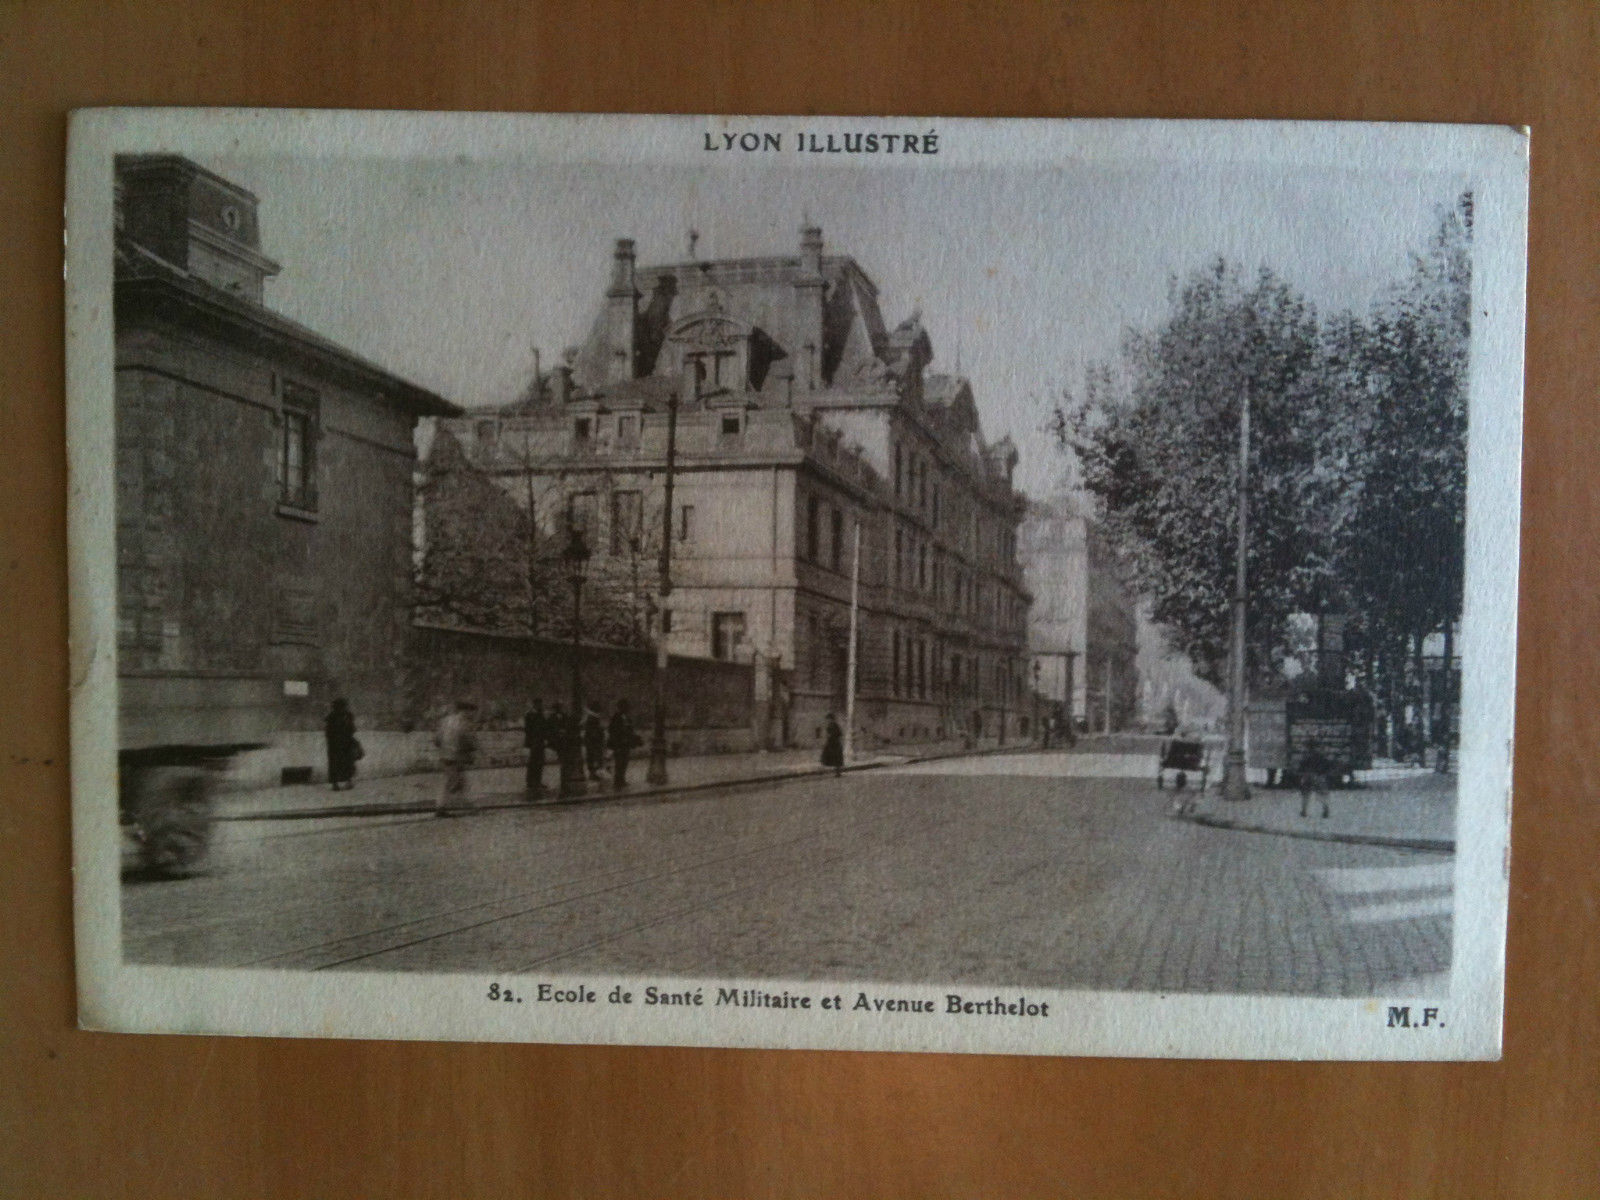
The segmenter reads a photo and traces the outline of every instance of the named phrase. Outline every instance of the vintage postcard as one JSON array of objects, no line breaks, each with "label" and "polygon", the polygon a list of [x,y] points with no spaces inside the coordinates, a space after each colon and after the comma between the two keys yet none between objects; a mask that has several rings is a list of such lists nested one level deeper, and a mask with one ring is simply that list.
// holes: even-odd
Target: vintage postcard
[{"label": "vintage postcard", "polygon": [[1512,127],[1271,123],[492,115],[157,109],[81,111],[70,126],[67,244],[76,906],[81,1023],[121,1031],[1244,1058],[1457,1059],[1499,1056],[1509,860],[1528,134]]}]

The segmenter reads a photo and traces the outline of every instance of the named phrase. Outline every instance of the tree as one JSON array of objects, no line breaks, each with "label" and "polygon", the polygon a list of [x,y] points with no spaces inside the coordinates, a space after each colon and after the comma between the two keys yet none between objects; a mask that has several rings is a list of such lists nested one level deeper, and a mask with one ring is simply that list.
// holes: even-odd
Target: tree
[{"label": "tree", "polygon": [[1089,370],[1081,396],[1066,396],[1056,418],[1056,434],[1078,459],[1086,488],[1098,499],[1105,528],[1129,561],[1137,586],[1150,598],[1153,615],[1206,678],[1220,682],[1226,661],[1229,602],[1233,586],[1238,430],[1242,402],[1251,404],[1252,435],[1249,474],[1252,515],[1249,555],[1251,671],[1258,678],[1273,669],[1285,648],[1286,618],[1334,588],[1333,526],[1339,517],[1327,503],[1340,489],[1327,449],[1340,439],[1340,416],[1328,391],[1322,331],[1312,306],[1268,270],[1247,281],[1236,268],[1220,260],[1173,286],[1171,315],[1157,329],[1126,335],[1118,371],[1103,363]]},{"label": "tree", "polygon": [[1469,193],[1444,218],[1426,254],[1415,257],[1410,278],[1395,298],[1375,314],[1367,328],[1367,390],[1359,462],[1362,487],[1345,538],[1346,575],[1357,605],[1388,636],[1433,632],[1454,622],[1461,611],[1464,580],[1467,397],[1471,275],[1469,250],[1471,198]]},{"label": "tree", "polygon": [[547,570],[529,570],[530,562],[540,563],[545,550],[527,513],[471,463],[455,434],[440,424],[426,459],[419,465],[417,489],[420,521],[418,554],[415,573],[415,609],[418,620],[454,628],[500,632],[540,632],[539,616],[553,598],[554,581]]},{"label": "tree", "polygon": [[[1362,432],[1356,451],[1362,485],[1342,540],[1343,571],[1354,609],[1365,616],[1371,684],[1396,709],[1405,688],[1421,689],[1421,699],[1439,703],[1439,727],[1423,729],[1439,744],[1449,741],[1454,626],[1462,611],[1465,559],[1466,445],[1471,306],[1472,193],[1464,193],[1444,215],[1425,253],[1415,256],[1407,282],[1366,324]],[[1433,631],[1443,631],[1444,687],[1431,695],[1423,657],[1424,639]]]},{"label": "tree", "polygon": [[[1078,395],[1066,395],[1056,415],[1056,433],[1076,459],[1107,530],[1131,563],[1154,616],[1207,679],[1219,680],[1225,659],[1232,573],[1238,422],[1242,397],[1248,396],[1252,415],[1249,497],[1250,674],[1261,683],[1289,651],[1290,614],[1350,613],[1359,654],[1349,667],[1393,712],[1425,687],[1421,646],[1430,633],[1443,632],[1447,664],[1463,598],[1472,203],[1470,192],[1442,215],[1437,232],[1392,296],[1365,318],[1346,313],[1321,321],[1307,303],[1267,270],[1250,282],[1221,260],[1173,285],[1171,313],[1156,329],[1127,333],[1118,363],[1092,366]],[[1448,687],[1440,700],[1442,727],[1448,729]]]},{"label": "tree", "polygon": [[[529,634],[565,641],[572,633],[572,593],[562,554],[567,545],[567,498],[563,480],[541,470],[529,447],[500,446],[501,451],[521,458],[521,470],[494,476],[476,467],[450,429],[440,426],[418,476],[418,494],[421,522],[415,576],[415,609],[418,620],[460,629]],[[582,635],[585,641],[638,646],[645,644],[643,591],[654,583],[649,568],[660,533],[652,536],[647,511],[643,528],[620,542],[622,554],[606,553],[613,547],[592,544],[584,590]],[[587,483],[599,497],[614,494],[614,480]]]}]

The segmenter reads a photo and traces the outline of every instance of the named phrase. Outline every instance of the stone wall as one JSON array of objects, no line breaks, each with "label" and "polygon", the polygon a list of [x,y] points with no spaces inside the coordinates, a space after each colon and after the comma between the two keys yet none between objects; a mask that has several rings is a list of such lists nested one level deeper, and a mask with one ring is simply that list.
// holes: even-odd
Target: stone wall
[{"label": "stone wall", "polygon": [[[116,407],[119,672],[171,678],[271,680],[257,714],[261,725],[285,731],[316,732],[332,696],[344,695],[371,719],[396,727],[411,599],[412,417],[381,398],[344,385],[305,360],[253,350],[131,305],[118,311]],[[318,497],[310,510],[291,510],[279,501],[283,390],[290,382],[315,391],[319,404],[312,433]],[[190,727],[160,731],[158,741],[219,741],[203,709],[184,718]]]},{"label": "stone wall", "polygon": [[[453,630],[420,625],[413,629],[410,645],[406,710],[412,728],[430,730],[454,701],[467,700],[478,706],[478,724],[486,731],[520,731],[522,717],[531,699],[568,705],[572,662],[570,644],[546,639]],[[750,664],[670,656],[665,681],[669,747],[673,753],[703,753],[754,749],[755,680]],[[608,717],[619,699],[628,699],[640,734],[647,734],[653,706],[651,653],[633,648],[583,645],[579,660],[584,699]]]}]

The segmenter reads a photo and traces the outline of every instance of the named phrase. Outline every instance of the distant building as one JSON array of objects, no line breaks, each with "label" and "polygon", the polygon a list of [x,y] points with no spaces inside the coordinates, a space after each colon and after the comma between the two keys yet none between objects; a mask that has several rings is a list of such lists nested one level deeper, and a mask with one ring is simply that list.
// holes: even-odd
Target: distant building
[{"label": "distant building", "polygon": [[1096,732],[1128,728],[1136,717],[1140,700],[1137,599],[1126,589],[1117,556],[1092,519],[1084,513],[1080,497],[1065,491],[1031,505],[1021,528],[1021,556],[1034,602],[1029,618],[1029,645],[1038,666],[1039,691],[1046,698],[1064,697],[1070,680],[1073,718],[1078,728]]},{"label": "distant building", "polygon": [[1222,729],[1225,721],[1227,697],[1214,686],[1198,676],[1191,661],[1184,655],[1173,650],[1164,631],[1149,618],[1146,606],[1141,605],[1139,628],[1140,719],[1153,729],[1162,731],[1169,725],[1193,731]]},{"label": "distant building", "polygon": [[678,398],[675,491],[670,517],[673,567],[665,635],[673,653],[755,661],[772,744],[815,742],[828,712],[844,713],[854,531],[860,529],[858,724],[870,741],[930,739],[975,729],[988,736],[1021,729],[1028,595],[1016,557],[1016,529],[1025,503],[1011,483],[1017,453],[1009,441],[985,442],[968,381],[928,372],[933,346],[916,315],[890,330],[883,321],[876,286],[853,258],[824,254],[821,230],[807,227],[795,256],[637,267],[633,242],[617,241],[602,307],[585,341],[513,406],[448,423],[477,466],[497,478],[512,497],[537,496],[545,528],[570,522],[587,528],[599,570],[618,572],[642,556],[647,589],[659,551],[670,397]]},{"label": "distant building", "polygon": [[261,252],[256,196],[184,158],[141,154],[116,161],[115,360],[118,654],[124,745],[274,740],[289,766],[319,762],[321,719],[333,695],[346,695],[364,726],[392,721],[402,700],[403,655],[410,623],[413,429],[418,417],[454,415],[457,407],[264,307],[264,284],[280,267]]}]

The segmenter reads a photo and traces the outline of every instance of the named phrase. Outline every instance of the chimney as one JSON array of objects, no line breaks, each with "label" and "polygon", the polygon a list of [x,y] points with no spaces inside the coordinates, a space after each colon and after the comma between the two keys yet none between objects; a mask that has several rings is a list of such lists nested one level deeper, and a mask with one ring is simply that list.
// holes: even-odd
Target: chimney
[{"label": "chimney", "polygon": [[809,224],[801,228],[801,268],[803,273],[820,276],[821,272],[821,259],[824,245],[821,227]]},{"label": "chimney", "polygon": [[823,236],[820,227],[808,224],[801,228],[799,271],[794,282],[796,305],[795,346],[790,349],[796,362],[795,377],[798,388],[803,391],[818,390],[824,386],[822,376],[823,328],[823,294],[825,283],[822,273]]},{"label": "chimney", "polygon": [[631,239],[621,238],[615,244],[611,282],[606,294],[608,321],[608,345],[612,356],[608,364],[607,377],[614,382],[632,379],[635,375],[637,344],[639,294],[635,279],[635,242]]}]

